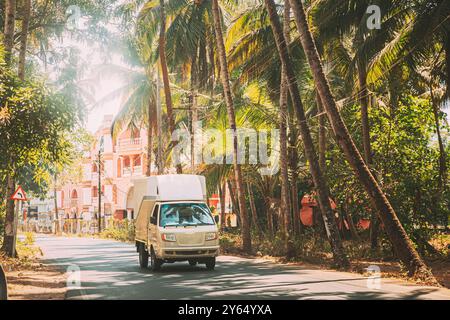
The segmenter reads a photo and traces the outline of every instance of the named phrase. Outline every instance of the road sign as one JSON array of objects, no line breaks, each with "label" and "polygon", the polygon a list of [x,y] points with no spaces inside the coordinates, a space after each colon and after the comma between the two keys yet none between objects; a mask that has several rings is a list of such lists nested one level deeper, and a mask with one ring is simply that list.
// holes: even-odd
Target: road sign
[{"label": "road sign", "polygon": [[26,194],[22,188],[23,187],[19,186],[18,187],[15,192],[11,197],[10,199],[12,200],[23,201],[27,201]]}]

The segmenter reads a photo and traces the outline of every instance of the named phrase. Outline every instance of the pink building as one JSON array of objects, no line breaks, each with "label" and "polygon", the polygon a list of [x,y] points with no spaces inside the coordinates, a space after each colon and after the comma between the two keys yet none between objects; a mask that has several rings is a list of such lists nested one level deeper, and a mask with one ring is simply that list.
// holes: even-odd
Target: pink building
[{"label": "pink building", "polygon": [[103,136],[104,146],[101,156],[102,162],[101,174],[102,210],[102,216],[113,217],[117,219],[134,218],[134,213],[128,205],[133,191],[131,182],[134,177],[141,177],[145,175],[146,160],[147,133],[145,129],[137,130],[133,132],[125,128],[114,141],[111,134],[111,127],[114,116],[105,116],[101,126],[94,135],[96,141],[89,152],[84,155],[82,166],[82,176],[81,181],[66,184],[57,192],[58,212],[66,218],[77,218],[92,219],[98,211],[98,198],[99,194],[98,185],[99,178],[98,155],[99,141]]}]

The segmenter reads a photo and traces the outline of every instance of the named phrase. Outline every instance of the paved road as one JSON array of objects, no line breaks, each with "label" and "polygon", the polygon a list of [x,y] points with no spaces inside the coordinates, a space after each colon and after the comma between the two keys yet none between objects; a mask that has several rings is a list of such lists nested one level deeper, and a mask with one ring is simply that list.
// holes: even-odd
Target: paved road
[{"label": "paved road", "polygon": [[215,271],[207,271],[203,265],[191,267],[186,263],[166,264],[159,273],[153,273],[148,270],[141,270],[138,265],[138,256],[133,245],[107,240],[80,238],[66,238],[40,235],[36,237],[37,245],[42,248],[46,262],[66,269],[70,264],[80,267],[81,287],[68,289],[67,299],[450,299],[450,290],[408,285],[401,282],[382,279],[381,289],[368,289],[366,278],[353,274],[333,271],[313,270],[307,268],[279,265],[260,259],[248,259],[226,256],[219,257]]}]

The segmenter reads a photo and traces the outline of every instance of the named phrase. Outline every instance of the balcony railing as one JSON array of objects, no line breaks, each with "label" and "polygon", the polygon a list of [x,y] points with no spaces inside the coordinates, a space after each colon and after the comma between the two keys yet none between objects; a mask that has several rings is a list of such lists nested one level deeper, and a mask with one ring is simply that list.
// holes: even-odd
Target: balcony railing
[{"label": "balcony railing", "polygon": [[119,139],[117,143],[117,147],[119,151],[138,150],[140,150],[142,147],[142,138],[134,138],[132,139]]}]

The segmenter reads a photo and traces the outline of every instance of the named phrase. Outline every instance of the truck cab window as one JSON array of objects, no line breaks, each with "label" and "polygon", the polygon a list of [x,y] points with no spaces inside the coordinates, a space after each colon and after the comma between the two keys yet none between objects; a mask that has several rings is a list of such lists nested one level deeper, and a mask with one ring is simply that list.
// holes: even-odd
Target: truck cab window
[{"label": "truck cab window", "polygon": [[150,222],[151,224],[156,225],[157,223],[158,214],[159,208],[159,204],[156,204],[153,210],[152,217],[151,215]]}]

